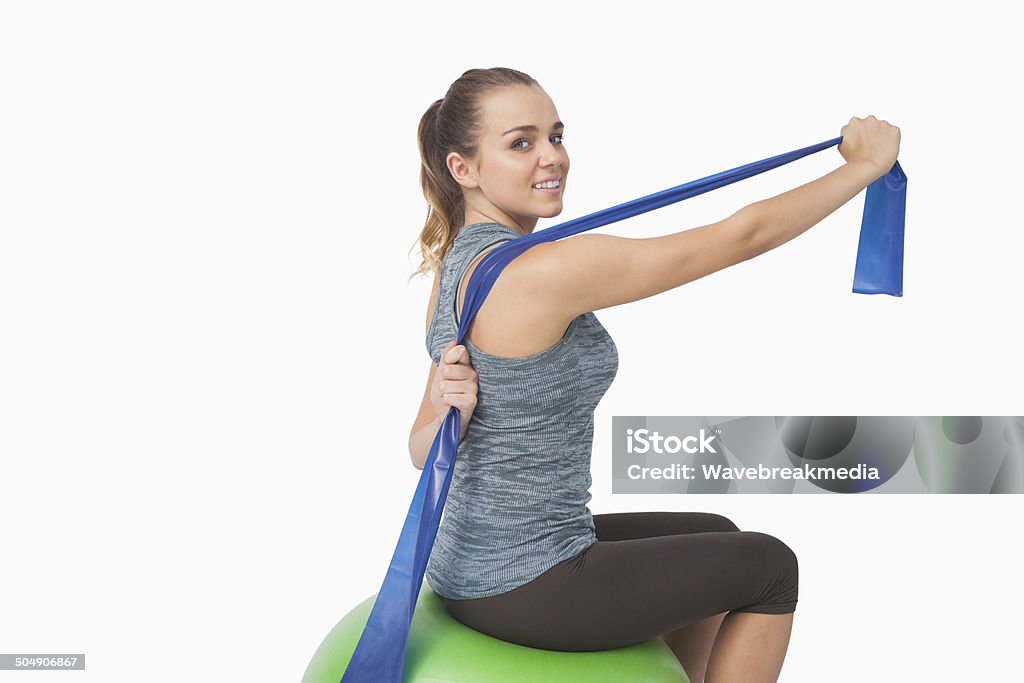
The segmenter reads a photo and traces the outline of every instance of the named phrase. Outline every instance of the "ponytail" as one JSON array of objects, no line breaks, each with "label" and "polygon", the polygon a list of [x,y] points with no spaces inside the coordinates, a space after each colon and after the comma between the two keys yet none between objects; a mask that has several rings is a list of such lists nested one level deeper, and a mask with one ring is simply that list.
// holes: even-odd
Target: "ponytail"
[{"label": "ponytail", "polygon": [[429,206],[425,223],[417,239],[423,260],[411,277],[432,272],[437,273],[458,231],[463,225],[465,218],[465,199],[461,186],[455,181],[447,167],[446,159],[449,153],[456,152],[468,158],[476,156],[482,127],[480,104],[483,95],[492,88],[514,85],[539,85],[533,78],[522,72],[502,67],[495,67],[487,69],[470,69],[452,84],[444,97],[432,103],[420,119],[417,135],[421,162],[420,181],[422,192]]}]

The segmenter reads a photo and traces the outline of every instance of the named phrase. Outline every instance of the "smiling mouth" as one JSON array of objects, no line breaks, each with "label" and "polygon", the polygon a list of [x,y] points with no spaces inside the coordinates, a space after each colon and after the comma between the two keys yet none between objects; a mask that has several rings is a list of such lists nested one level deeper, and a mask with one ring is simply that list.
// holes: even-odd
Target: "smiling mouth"
[{"label": "smiling mouth", "polygon": [[560,192],[562,188],[561,183],[561,179],[548,183],[544,183],[539,185],[532,185],[533,189],[551,194],[556,194]]}]

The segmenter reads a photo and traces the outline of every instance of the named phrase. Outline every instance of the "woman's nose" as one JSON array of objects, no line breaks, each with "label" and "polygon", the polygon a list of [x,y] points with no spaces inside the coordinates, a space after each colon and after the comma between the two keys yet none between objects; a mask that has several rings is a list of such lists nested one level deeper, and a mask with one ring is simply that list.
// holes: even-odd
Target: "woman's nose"
[{"label": "woman's nose", "polygon": [[564,159],[562,152],[557,147],[551,146],[542,156],[542,165],[549,166],[557,166],[563,163]]}]

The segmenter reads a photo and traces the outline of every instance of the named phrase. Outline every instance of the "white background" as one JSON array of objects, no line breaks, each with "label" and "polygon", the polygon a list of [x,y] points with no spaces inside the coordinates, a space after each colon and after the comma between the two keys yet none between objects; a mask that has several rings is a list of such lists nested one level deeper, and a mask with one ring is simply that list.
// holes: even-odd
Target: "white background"
[{"label": "white background", "polygon": [[[899,7],[889,2],[674,5],[633,1],[626,3],[300,3],[294,2],[4,3],[0,25],[0,653],[85,652],[86,672],[0,672],[0,681],[298,680],[322,638],[349,609],[379,590],[420,472],[410,464],[406,441],[429,371],[423,336],[429,279],[406,280],[419,261],[414,245],[428,208],[419,190],[416,127],[423,110],[469,67],[510,66],[535,76],[557,104],[573,166],[563,214],[538,229],[707,175],[836,137],[852,116],[875,115],[902,128],[901,164],[909,177],[904,298],[851,294],[863,193],[801,237],[765,255],[652,299],[598,312],[621,353],[618,377],[596,412],[591,511],[705,510],[784,539],[800,557],[802,592],[782,681],[1017,680],[1023,496],[611,496],[610,420],[613,415],[1019,415],[1022,227],[1018,211],[1021,107],[1011,93],[1022,55],[1004,2]],[[834,148],[716,192],[599,229],[622,237],[660,235],[713,222],[748,204],[816,179],[843,163]]]}]

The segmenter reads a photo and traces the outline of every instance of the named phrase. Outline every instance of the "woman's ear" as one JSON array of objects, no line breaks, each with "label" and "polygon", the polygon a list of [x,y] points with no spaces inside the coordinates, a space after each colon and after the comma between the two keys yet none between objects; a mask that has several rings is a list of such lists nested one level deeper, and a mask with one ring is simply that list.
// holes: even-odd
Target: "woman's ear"
[{"label": "woman's ear", "polygon": [[474,189],[478,187],[475,164],[468,160],[464,159],[462,155],[456,152],[450,152],[446,159],[446,165],[453,178],[461,185],[468,189]]}]

